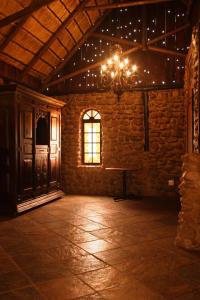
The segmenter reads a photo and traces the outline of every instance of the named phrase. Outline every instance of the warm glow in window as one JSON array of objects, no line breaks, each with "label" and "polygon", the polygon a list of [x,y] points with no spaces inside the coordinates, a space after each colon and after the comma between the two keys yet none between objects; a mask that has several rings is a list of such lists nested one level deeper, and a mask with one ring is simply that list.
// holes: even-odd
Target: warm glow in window
[{"label": "warm glow in window", "polygon": [[89,110],[84,114],[83,119],[83,163],[86,164],[100,164],[101,162],[101,119],[100,115],[97,111],[93,110]]}]

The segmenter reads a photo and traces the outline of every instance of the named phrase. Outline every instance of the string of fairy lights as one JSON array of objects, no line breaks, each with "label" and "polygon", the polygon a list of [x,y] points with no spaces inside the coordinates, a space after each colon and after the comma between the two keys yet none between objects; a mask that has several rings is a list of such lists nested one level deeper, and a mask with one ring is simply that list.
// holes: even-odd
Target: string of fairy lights
[{"label": "string of fairy lights", "polygon": [[[137,86],[150,85],[160,85],[182,83],[184,74],[184,58],[170,55],[144,51],[139,50],[128,56],[130,61],[137,64],[140,75],[135,83]],[[142,37],[142,6],[122,9],[116,9],[111,12],[96,32],[101,34],[133,42],[133,46],[141,43]],[[178,7],[172,4],[148,6],[147,13],[146,29],[147,43],[153,39],[185,24],[187,20],[184,7]],[[102,60],[107,59],[110,55],[110,51],[112,47],[116,43],[111,40],[94,37],[89,38],[78,50],[69,62],[64,73],[68,73],[83,67],[88,66]],[[92,69],[76,77],[68,79],[64,83],[65,87],[71,89],[89,89],[101,88],[100,72],[100,68]],[[170,35],[152,45],[154,46],[184,53],[188,51],[190,42],[189,37],[191,36],[185,31]],[[131,46],[122,45],[124,51],[128,50]],[[58,74],[59,78],[63,74]]]}]

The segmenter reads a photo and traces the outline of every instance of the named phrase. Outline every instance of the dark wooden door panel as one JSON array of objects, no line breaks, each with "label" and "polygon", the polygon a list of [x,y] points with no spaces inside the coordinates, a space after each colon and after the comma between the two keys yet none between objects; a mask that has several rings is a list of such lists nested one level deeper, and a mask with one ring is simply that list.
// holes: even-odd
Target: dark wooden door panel
[{"label": "dark wooden door panel", "polygon": [[20,125],[19,128],[19,139],[20,143],[19,152],[19,166],[18,170],[19,174],[19,193],[18,202],[23,201],[33,196],[33,168],[34,170],[33,163],[34,161],[33,152],[33,107],[28,107],[25,105],[20,105],[19,114],[19,121]]},{"label": "dark wooden door panel", "polygon": [[52,111],[50,117],[50,166],[49,175],[50,179],[49,181],[50,187],[51,189],[60,187],[60,114],[56,111]]},{"label": "dark wooden door panel", "polygon": [[0,107],[0,188],[1,198],[4,198],[10,191],[10,166],[9,145],[9,113],[8,109]]},{"label": "dark wooden door panel", "polygon": [[35,165],[35,183],[36,193],[42,193],[47,192],[48,186],[48,146],[46,145],[38,145],[36,146]]},{"label": "dark wooden door panel", "polygon": [[30,158],[28,158],[24,159],[23,171],[24,185],[24,192],[28,192],[32,191],[33,185],[33,178],[32,174],[33,170],[33,161],[31,156]]}]

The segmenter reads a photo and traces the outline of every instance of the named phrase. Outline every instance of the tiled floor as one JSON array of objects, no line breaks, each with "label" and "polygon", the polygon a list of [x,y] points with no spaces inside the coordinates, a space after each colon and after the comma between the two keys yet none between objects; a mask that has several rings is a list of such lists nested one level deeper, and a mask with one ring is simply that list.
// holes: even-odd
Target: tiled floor
[{"label": "tiled floor", "polygon": [[0,300],[17,299],[22,300],[57,299],[98,300],[102,299],[115,300],[200,300],[200,254],[187,252],[174,246],[174,240],[176,235],[177,217],[177,210],[175,205],[166,205],[166,202],[155,202],[148,200],[130,200],[114,202],[112,198],[104,197],[67,196],[62,199],[28,212],[13,219],[0,218]]}]

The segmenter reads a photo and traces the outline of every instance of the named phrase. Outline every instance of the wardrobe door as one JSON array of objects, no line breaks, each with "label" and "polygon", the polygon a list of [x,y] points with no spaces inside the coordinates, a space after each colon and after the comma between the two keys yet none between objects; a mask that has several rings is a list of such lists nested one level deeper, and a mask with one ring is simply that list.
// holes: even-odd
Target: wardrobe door
[{"label": "wardrobe door", "polygon": [[19,154],[19,169],[18,167],[19,175],[19,190],[18,201],[22,201],[32,197],[33,195],[33,162],[34,164],[33,157],[33,114],[32,107],[28,107],[22,106],[19,110],[19,129],[18,142],[19,146],[18,150]]},{"label": "wardrobe door", "polygon": [[36,113],[35,130],[35,184],[35,190],[37,195],[43,194],[48,192],[48,176],[49,162],[48,164],[49,158],[49,113],[47,112],[40,111]]},{"label": "wardrobe door", "polygon": [[49,180],[49,185],[51,190],[55,189],[60,187],[60,120],[60,113],[57,111],[51,111],[50,118],[50,161]]},{"label": "wardrobe door", "polygon": [[6,108],[0,106],[0,192],[1,196],[0,203],[0,207],[2,206],[2,202],[5,202],[6,196],[7,198],[10,192],[10,170],[11,166],[10,166],[9,145],[9,112],[8,108],[4,107]]}]

